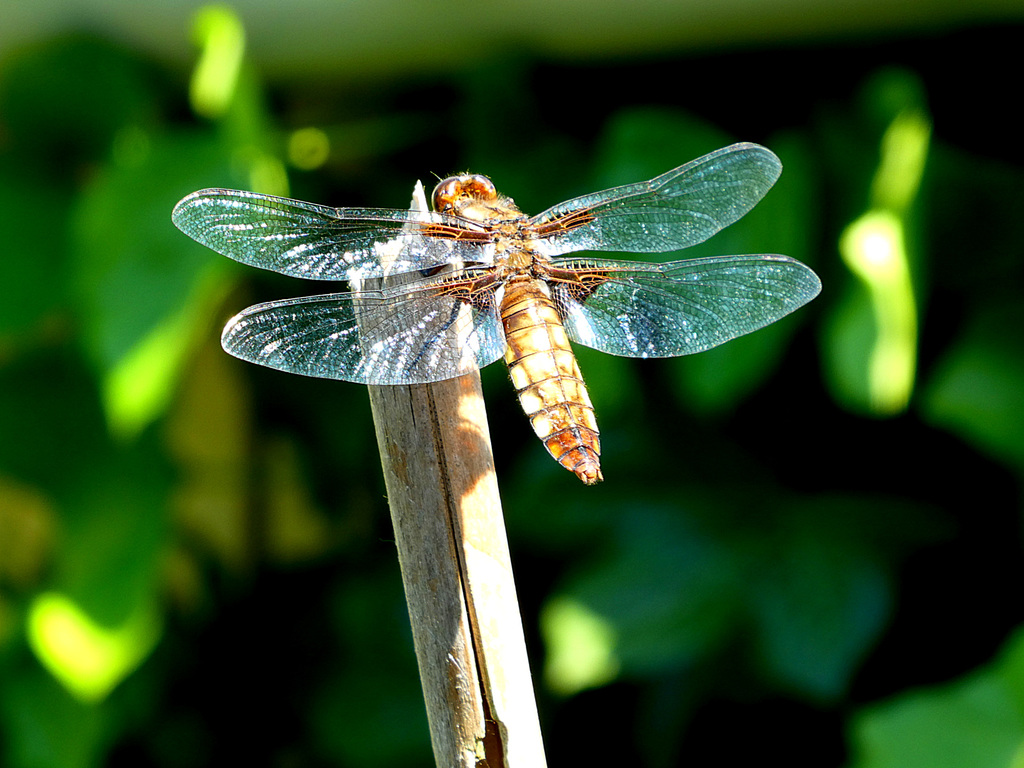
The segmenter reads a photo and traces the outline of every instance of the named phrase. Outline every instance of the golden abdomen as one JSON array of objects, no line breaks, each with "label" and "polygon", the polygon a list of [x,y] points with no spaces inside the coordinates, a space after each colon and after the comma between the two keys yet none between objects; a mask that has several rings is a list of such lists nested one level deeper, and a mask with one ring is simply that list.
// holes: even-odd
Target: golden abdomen
[{"label": "golden abdomen", "polygon": [[518,397],[537,434],[553,457],[587,484],[593,484],[603,479],[599,466],[600,447],[596,420],[589,396],[560,318],[544,282],[524,277],[506,284],[500,307],[507,343],[505,358]]}]

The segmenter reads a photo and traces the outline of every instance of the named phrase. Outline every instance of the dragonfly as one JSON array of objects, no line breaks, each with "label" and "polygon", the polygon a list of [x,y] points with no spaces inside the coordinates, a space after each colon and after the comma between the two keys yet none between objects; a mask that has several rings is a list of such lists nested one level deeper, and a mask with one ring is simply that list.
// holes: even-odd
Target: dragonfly
[{"label": "dragonfly", "polygon": [[295,277],[349,283],[350,291],[272,301],[247,308],[227,322],[221,346],[237,358],[289,373],[375,385],[427,384],[460,376],[504,358],[520,403],[551,457],[590,486],[602,479],[599,432],[591,400],[571,346],[573,342],[614,355],[638,358],[672,357],[700,352],[766,326],[811,301],[821,290],[817,274],[800,262],[782,255],[736,255],[660,262],[599,258],[588,252],[668,253],[701,243],[754,208],[781,175],[781,162],[769,149],[747,142],[719,149],[649,180],[580,196],[528,217],[484,175],[463,174],[440,180],[432,195],[433,211],[328,206],[239,190],[205,189],[186,196],[173,208],[172,222],[194,240],[241,263]]}]

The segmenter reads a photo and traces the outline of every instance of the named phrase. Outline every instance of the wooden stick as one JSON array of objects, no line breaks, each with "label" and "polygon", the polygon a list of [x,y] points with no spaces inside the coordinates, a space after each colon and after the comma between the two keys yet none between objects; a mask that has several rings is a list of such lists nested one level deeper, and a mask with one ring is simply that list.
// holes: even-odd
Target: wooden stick
[{"label": "wooden stick", "polygon": [[[546,764],[493,462],[479,373],[429,385],[369,387],[370,397],[429,722],[437,768],[543,768]],[[427,210],[421,184],[417,186],[413,209]]]}]

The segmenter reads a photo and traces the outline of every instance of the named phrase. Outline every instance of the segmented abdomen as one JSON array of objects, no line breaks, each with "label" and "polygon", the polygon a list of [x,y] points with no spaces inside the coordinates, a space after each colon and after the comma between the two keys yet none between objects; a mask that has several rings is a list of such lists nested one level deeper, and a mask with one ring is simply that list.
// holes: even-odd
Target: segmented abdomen
[{"label": "segmented abdomen", "polygon": [[500,306],[507,342],[505,358],[518,397],[535,431],[555,459],[589,485],[603,479],[599,464],[600,448],[597,425],[591,401],[559,315],[544,283],[533,278],[507,282]]}]

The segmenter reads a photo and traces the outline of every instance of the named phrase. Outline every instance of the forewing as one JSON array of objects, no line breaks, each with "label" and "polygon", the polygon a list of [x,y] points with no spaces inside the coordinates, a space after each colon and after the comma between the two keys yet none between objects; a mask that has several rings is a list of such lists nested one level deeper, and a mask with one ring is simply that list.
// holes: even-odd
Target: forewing
[{"label": "forewing", "polygon": [[491,291],[471,291],[435,286],[412,289],[407,287],[354,293],[338,293],[265,303],[249,307],[228,322],[222,335],[222,346],[229,353],[244,360],[291,373],[377,385],[429,383],[459,376],[491,363],[504,354],[505,341]]},{"label": "forewing", "polygon": [[779,177],[782,166],[777,157],[767,149],[756,144],[740,143],[713,152],[648,181],[619,187],[591,194],[562,203],[532,218],[529,225],[545,254],[550,256],[583,250],[634,252],[664,252],[682,249],[702,242],[743,216],[757,204]]},{"label": "forewing", "polygon": [[191,238],[219,253],[248,265],[307,279],[334,280],[381,277],[461,262],[488,262],[494,257],[489,235],[454,217],[387,209],[333,208],[306,202],[236,190],[208,189],[189,194],[176,205],[171,217],[175,225]]},{"label": "forewing", "polygon": [[657,264],[605,260],[557,259],[552,266],[551,289],[571,340],[611,354],[632,357],[670,357],[700,352],[773,323],[813,299],[820,291],[820,280],[810,268],[788,257],[772,255],[750,255],[696,259]]}]

